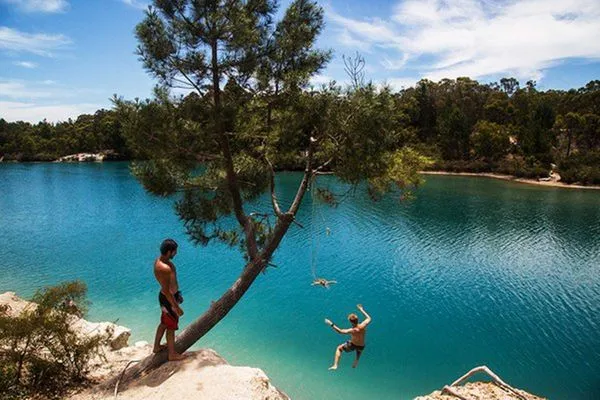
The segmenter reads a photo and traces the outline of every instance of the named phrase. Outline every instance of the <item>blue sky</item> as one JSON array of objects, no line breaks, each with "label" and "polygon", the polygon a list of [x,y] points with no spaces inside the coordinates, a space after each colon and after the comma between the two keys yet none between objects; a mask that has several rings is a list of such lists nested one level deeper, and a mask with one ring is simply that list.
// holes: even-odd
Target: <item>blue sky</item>
[{"label": "blue sky", "polygon": [[[426,77],[436,81],[445,77],[469,76],[483,82],[495,81],[505,76],[515,76],[523,83],[533,78],[541,89],[579,87],[593,79],[600,79],[600,0],[394,0],[348,1],[335,0],[321,2],[326,14],[326,27],[318,43],[320,47],[334,49],[334,59],[322,74],[313,78],[315,85],[333,79],[346,82],[341,56],[360,52],[367,61],[366,78],[398,88],[412,85],[421,78]],[[46,118],[50,121],[64,120],[82,113],[110,107],[109,99],[114,93],[129,98],[150,96],[154,83],[135,56],[136,41],[133,34],[134,27],[142,19],[145,0],[0,0],[0,116],[10,121],[18,120],[37,121]],[[282,9],[290,2],[286,0],[281,3]]]}]

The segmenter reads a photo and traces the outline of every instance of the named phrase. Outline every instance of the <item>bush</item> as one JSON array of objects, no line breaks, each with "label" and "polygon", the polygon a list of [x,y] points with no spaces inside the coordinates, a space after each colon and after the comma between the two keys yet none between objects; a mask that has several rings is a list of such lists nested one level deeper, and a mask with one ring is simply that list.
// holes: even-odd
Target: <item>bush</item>
[{"label": "bush", "polygon": [[431,169],[437,170],[441,170],[451,172],[463,172],[476,173],[491,172],[494,168],[494,163],[484,160],[456,160],[454,161],[438,161],[433,165]]},{"label": "bush", "polygon": [[567,183],[596,184],[600,184],[600,151],[592,151],[586,154],[577,154],[573,155],[567,159],[560,160],[558,164],[558,170],[563,181]]},{"label": "bush", "polygon": [[86,380],[89,362],[93,356],[100,355],[100,346],[108,344],[109,336],[84,337],[76,333],[71,326],[76,317],[73,313],[75,306],[82,314],[87,308],[85,283],[74,281],[43,289],[37,292],[32,300],[36,305],[26,309],[18,315],[11,316],[8,309],[0,310],[0,391],[2,399],[15,399],[40,395],[47,398],[60,398],[68,388],[82,383]]},{"label": "bush", "polygon": [[543,161],[541,161],[534,157],[529,157],[526,159],[520,156],[513,156],[506,158],[499,163],[497,167],[497,172],[522,178],[535,179],[549,176],[550,168],[550,164]]}]

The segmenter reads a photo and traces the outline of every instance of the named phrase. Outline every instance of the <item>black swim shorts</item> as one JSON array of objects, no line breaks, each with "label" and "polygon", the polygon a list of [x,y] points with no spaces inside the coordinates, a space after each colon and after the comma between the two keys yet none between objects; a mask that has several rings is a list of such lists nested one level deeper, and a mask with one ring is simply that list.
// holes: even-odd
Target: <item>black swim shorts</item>
[{"label": "black swim shorts", "polygon": [[364,350],[365,346],[360,346],[353,343],[350,340],[348,341],[342,345],[342,350],[346,352],[350,352],[354,351],[361,352]]}]

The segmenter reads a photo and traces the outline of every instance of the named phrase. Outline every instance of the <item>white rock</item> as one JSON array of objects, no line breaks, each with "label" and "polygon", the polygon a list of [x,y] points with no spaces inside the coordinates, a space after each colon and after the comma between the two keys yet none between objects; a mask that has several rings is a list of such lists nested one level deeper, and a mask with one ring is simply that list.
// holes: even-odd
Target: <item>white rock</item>
[{"label": "white rock", "polygon": [[[71,324],[75,331],[83,335],[90,336],[102,335],[111,333],[110,340],[110,346],[112,350],[117,350],[128,346],[128,340],[131,334],[130,329],[110,322],[103,322],[97,323],[91,322],[73,315]],[[36,304],[20,298],[13,292],[7,292],[0,295],[0,305],[9,305],[8,313],[12,316],[17,316],[26,309],[35,309]]]}]

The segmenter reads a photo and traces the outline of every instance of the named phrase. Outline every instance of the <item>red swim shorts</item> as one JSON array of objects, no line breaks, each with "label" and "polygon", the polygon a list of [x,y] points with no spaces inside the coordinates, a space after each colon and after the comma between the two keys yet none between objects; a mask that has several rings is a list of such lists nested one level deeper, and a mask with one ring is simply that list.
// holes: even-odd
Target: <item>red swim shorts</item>
[{"label": "red swim shorts", "polygon": [[163,310],[161,314],[161,323],[166,326],[168,330],[176,330],[178,329],[178,325],[179,317],[175,317],[169,313]]}]

